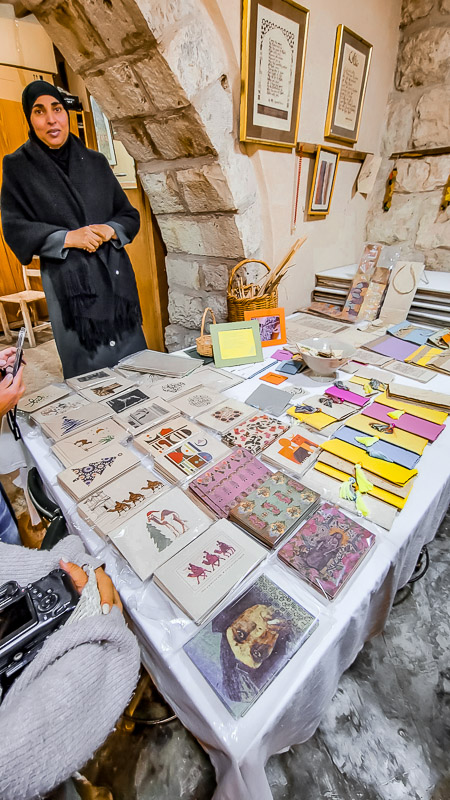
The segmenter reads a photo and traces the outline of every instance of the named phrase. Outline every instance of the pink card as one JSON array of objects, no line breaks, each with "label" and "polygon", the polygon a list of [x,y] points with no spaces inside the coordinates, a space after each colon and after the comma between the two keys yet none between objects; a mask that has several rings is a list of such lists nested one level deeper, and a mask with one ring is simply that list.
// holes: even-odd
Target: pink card
[{"label": "pink card", "polygon": [[415,434],[427,439],[433,443],[443,430],[445,426],[421,419],[405,412],[399,419],[395,420],[388,416],[388,412],[393,411],[390,407],[374,402],[368,408],[363,410],[362,413],[380,422],[390,424],[394,423],[396,428],[410,433]]},{"label": "pink card", "polygon": [[325,390],[325,394],[329,395],[361,407],[367,404],[369,398],[365,398],[355,393],[348,390],[340,389],[334,386],[332,386]]},{"label": "pink card", "polygon": [[292,358],[292,353],[286,350],[280,349],[277,350],[277,351],[273,353],[271,357],[281,361],[291,360]]}]

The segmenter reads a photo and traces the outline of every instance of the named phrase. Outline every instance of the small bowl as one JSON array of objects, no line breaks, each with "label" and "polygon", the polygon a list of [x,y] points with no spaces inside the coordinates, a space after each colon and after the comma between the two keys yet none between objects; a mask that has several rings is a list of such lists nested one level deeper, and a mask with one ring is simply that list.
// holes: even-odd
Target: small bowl
[{"label": "small bowl", "polygon": [[[305,362],[317,375],[326,376],[333,376],[337,370],[347,363],[355,354],[355,349],[351,344],[342,341],[337,338],[325,338],[313,337],[297,343],[298,348]],[[313,348],[318,351],[341,350],[343,355],[338,358],[327,358],[322,356],[314,355],[303,348]]]}]

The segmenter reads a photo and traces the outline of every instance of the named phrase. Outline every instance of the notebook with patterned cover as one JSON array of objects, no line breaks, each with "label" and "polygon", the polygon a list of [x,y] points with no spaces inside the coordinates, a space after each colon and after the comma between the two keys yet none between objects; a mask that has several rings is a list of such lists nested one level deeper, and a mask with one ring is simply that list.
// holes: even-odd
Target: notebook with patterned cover
[{"label": "notebook with patterned cover", "polygon": [[232,453],[196,478],[189,485],[189,489],[220,517],[227,517],[230,510],[240,499],[243,494],[258,487],[271,474],[269,469],[250,453],[243,448],[236,448]]},{"label": "notebook with patterned cover", "polygon": [[258,454],[262,450],[266,448],[282,434],[288,430],[290,426],[269,415],[260,413],[253,416],[241,424],[233,428],[222,437],[222,442],[232,448],[236,446],[244,448],[254,455]]},{"label": "notebook with patterned cover", "polygon": [[283,545],[278,553],[278,557],[296,571],[299,576],[329,600],[333,600],[346,584],[375,542],[375,535],[348,517],[337,507],[328,503],[322,503],[309,520]]},{"label": "notebook with patterned cover", "polygon": [[274,547],[278,541],[296,527],[305,517],[310,515],[316,508],[320,500],[320,494],[304,486],[296,480],[279,471],[272,474],[256,489],[246,493],[242,499],[231,509],[229,515],[230,519],[243,527],[269,547]]}]

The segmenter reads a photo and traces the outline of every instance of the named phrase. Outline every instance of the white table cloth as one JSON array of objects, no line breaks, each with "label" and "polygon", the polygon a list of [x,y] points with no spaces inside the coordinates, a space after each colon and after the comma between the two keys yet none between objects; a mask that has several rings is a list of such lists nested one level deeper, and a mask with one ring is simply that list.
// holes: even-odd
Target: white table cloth
[{"label": "white table cloth", "polygon": [[[351,664],[367,640],[382,631],[396,591],[410,579],[422,546],[433,539],[450,502],[450,425],[433,444],[427,446],[418,466],[419,474],[405,508],[398,516],[390,532],[383,531],[372,524],[364,522],[377,536],[376,545],[334,602],[326,604],[271,554],[256,574],[264,572],[303,605],[320,614],[319,627],[242,719],[235,721],[182,650],[182,646],[198,628],[176,608],[152,582],[141,583],[112,545],[104,541],[79,518],[74,502],[56,483],[56,474],[62,468],[49,449],[49,443],[37,428],[21,423],[25,444],[49,491],[60,505],[72,530],[79,533],[89,551],[101,556],[121,596],[141,645],[143,662],[181,721],[196,737],[208,753],[216,770],[217,784],[214,800],[268,800],[272,797],[264,768],[268,757],[294,744],[301,744],[313,734],[336,690],[340,676]],[[259,375],[224,393],[244,401],[259,383]],[[437,374],[426,388],[450,392],[450,378]],[[320,392],[321,386],[305,376],[298,376],[294,381],[310,394]],[[265,351],[268,372],[272,348]],[[341,372],[341,380],[350,377]],[[242,593],[242,586],[232,596]],[[254,581],[255,574],[244,585]]]}]

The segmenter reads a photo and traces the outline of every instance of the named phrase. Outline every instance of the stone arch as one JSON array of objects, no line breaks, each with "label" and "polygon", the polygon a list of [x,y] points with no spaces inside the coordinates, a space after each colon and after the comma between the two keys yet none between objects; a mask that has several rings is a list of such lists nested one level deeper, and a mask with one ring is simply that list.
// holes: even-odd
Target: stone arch
[{"label": "stone arch", "polygon": [[191,343],[198,332],[203,308],[212,307],[219,322],[227,319],[226,286],[230,269],[238,259],[255,256],[263,239],[257,185],[250,159],[239,150],[231,95],[227,78],[227,61],[221,42],[201,0],[24,0],[24,5],[34,13],[75,72],[82,77],[89,90],[111,121],[116,135],[136,161],[139,175],[156,217],[168,252],[166,262],[169,290],[169,325],[166,331],[166,343],[169,350]]}]

